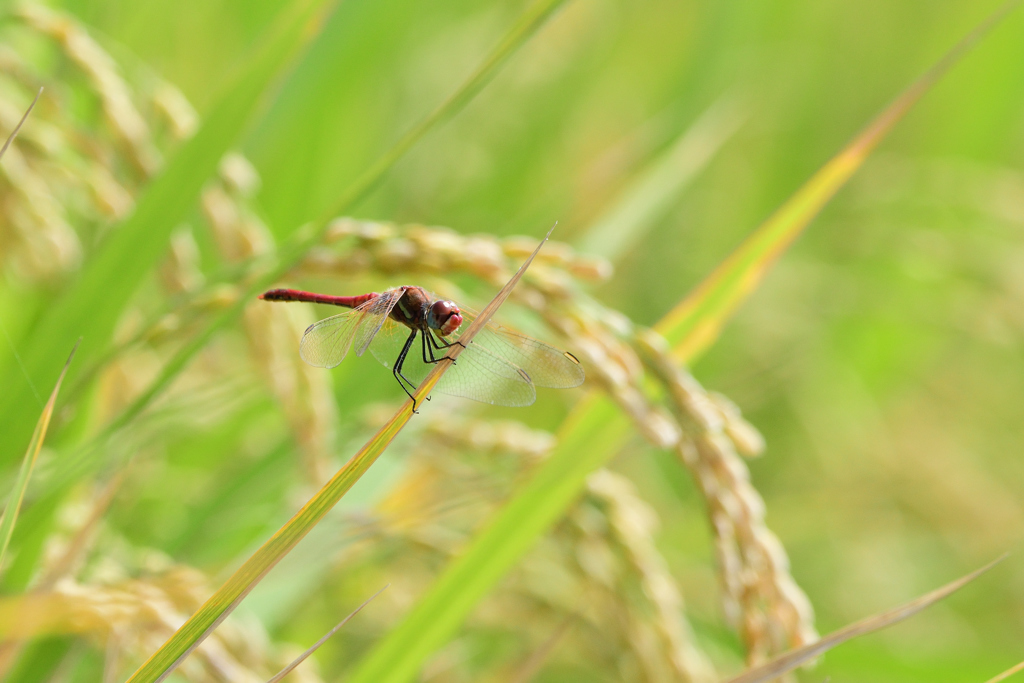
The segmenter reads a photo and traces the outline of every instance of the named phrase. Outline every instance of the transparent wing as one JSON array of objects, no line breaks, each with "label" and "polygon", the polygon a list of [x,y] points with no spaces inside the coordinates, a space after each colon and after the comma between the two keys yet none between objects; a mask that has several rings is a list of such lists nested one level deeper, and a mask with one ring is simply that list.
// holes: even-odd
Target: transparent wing
[{"label": "transparent wing", "polygon": [[[444,374],[434,390],[440,393],[467,398],[485,403],[514,407],[531,405],[536,399],[535,388],[526,375],[517,368],[481,346],[472,344],[460,355],[455,365]],[[389,369],[393,368],[412,330],[388,319],[374,338],[369,348],[374,357]],[[402,366],[402,375],[417,387],[435,365],[424,360],[423,335],[418,332]],[[433,350],[433,358],[441,358],[447,351]]]},{"label": "transparent wing", "polygon": [[[585,377],[583,368],[575,357],[554,347],[510,329],[489,322],[476,336],[470,346],[480,346],[491,354],[524,371],[534,385],[551,388],[572,388],[582,384]],[[463,319],[463,330],[474,320],[477,314],[462,307]]]},{"label": "transparent wing", "polygon": [[388,319],[388,315],[403,294],[403,289],[387,291],[356,308],[341,314],[329,317],[314,324],[307,328],[300,343],[300,355],[306,363],[319,367],[332,368],[339,365],[355,342],[356,354],[361,356],[374,337]]},{"label": "transparent wing", "polygon": [[377,297],[366,303],[365,320],[357,327],[354,344],[357,356],[362,356],[385,323],[389,321],[389,314],[404,294],[405,288],[399,287],[387,290]]},{"label": "transparent wing", "polygon": [[454,367],[448,370],[438,383],[436,390],[446,394],[468,398],[490,404],[514,407],[526,406],[534,403],[536,396],[534,385],[523,371],[472,342],[459,356]]}]

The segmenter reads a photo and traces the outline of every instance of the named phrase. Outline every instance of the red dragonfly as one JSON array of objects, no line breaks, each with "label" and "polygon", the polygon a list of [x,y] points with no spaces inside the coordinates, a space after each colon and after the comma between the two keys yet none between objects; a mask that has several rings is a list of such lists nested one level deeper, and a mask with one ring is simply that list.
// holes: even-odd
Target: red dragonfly
[{"label": "red dragonfly", "polygon": [[[273,289],[258,297],[270,301],[301,301],[341,306],[352,310],[322,320],[307,328],[300,343],[300,357],[313,366],[331,368],[340,364],[352,347],[359,357],[368,349],[377,360],[390,369],[409,397],[435,363],[447,360],[446,349],[456,344],[464,347],[454,367],[444,374],[435,388],[439,392],[503,406],[526,406],[535,402],[535,387],[568,388],[579,386],[584,381],[584,370],[573,355],[506,328],[488,323],[465,348],[456,335],[463,322],[470,323],[476,314],[450,301],[440,299],[420,287],[402,286],[383,291],[353,296],[332,296],[290,289]],[[418,334],[420,338],[421,354],[409,353]]]}]

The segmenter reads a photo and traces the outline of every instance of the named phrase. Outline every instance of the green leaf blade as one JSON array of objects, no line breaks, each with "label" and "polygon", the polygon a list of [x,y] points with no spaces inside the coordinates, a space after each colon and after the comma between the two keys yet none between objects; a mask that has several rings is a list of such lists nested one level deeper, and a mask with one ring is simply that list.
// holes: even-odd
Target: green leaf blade
[{"label": "green leaf blade", "polygon": [[10,542],[20,509],[36,462],[46,436],[53,413],[57,397],[63,381],[77,350],[78,344],[76,343],[61,372],[36,424],[11,494],[0,520],[0,573],[3,568],[3,560]]},{"label": "green leaf blade", "polygon": [[401,683],[413,679],[425,660],[455,633],[468,613],[551,525],[563,515],[568,503],[576,499],[584,487],[587,476],[604,463],[604,443],[621,441],[628,435],[630,426],[607,397],[594,392],[584,399],[564,426],[555,450],[536,474],[477,536],[473,544],[453,562],[411,613],[361,663],[350,679],[350,683]]},{"label": "green leaf blade", "polygon": [[758,286],[777,259],[794,241],[863,164],[870,154],[900,120],[958,61],[1019,4],[1019,0],[1013,0],[1004,5],[973,30],[880,113],[838,154],[828,162],[758,228],[687,297],[654,327],[673,347],[673,356],[685,363],[692,363],[715,342],[727,321]]}]

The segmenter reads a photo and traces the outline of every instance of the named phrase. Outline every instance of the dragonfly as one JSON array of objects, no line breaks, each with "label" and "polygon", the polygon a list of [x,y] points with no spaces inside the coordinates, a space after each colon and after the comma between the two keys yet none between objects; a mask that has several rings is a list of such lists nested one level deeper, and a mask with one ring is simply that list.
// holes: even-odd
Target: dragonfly
[{"label": "dragonfly", "polygon": [[[435,391],[496,405],[509,406],[527,406],[535,402],[536,387],[571,388],[583,384],[585,372],[575,356],[513,330],[488,322],[467,345],[459,341],[458,331],[463,323],[471,323],[477,314],[472,310],[436,296],[418,286],[399,286],[380,293],[374,292],[353,296],[334,296],[292,289],[272,289],[258,298],[269,301],[300,301],[340,306],[351,310],[319,321],[306,329],[300,343],[300,355],[305,362],[317,367],[332,368],[340,364],[352,348],[359,357],[368,351],[391,372],[417,408],[413,392],[435,364],[447,360],[454,364],[435,385]],[[446,355],[453,344],[464,347],[456,361]],[[420,348],[418,355],[413,349],[418,336]]]}]

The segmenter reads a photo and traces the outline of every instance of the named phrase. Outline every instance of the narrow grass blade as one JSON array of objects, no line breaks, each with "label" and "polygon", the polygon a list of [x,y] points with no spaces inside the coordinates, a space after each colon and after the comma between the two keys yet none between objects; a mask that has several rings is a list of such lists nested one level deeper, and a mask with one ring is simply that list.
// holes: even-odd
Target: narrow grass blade
[{"label": "narrow grass blade", "polygon": [[63,368],[37,422],[12,491],[0,521],[0,572],[2,572],[3,560],[13,532],[14,527],[29,481],[47,432],[61,385],[78,347],[76,342]]},{"label": "narrow grass blade", "polygon": [[739,128],[744,118],[736,101],[728,97],[717,102],[709,108],[664,152],[647,166],[605,213],[593,223],[577,244],[580,251],[614,260],[620,258],[633,246],[642,240],[645,234],[670,207],[672,201],[706,166],[718,151]]},{"label": "narrow grass blade", "polygon": [[[11,349],[12,353],[19,368],[24,373],[28,388],[38,403],[42,403],[31,377],[25,368],[15,345],[0,321],[0,329]],[[2,159],[6,152],[17,136],[42,94],[43,88],[41,87],[21,118],[8,137],[0,150],[0,159]]]},{"label": "narrow grass blade", "polygon": [[837,192],[861,166],[877,145],[931,87],[1013,9],[1019,4],[1019,0],[1012,0],[979,25],[869,123],[861,133],[811,178],[728,257],[698,288],[663,319],[655,328],[674,345],[673,356],[684,362],[691,362],[713,344],[725,323],[740,305],[759,285],[770,268]]},{"label": "narrow grass blade", "polygon": [[[206,602],[129,679],[129,683],[149,683],[162,681],[221,623],[262,579],[334,506],[378,458],[413,415],[413,405],[420,405],[452,363],[437,363],[414,394],[359,452],[354,455],[296,514],[240,567]],[[531,255],[459,338],[467,346],[507,298],[546,241],[546,237]],[[449,349],[448,357],[455,360],[465,347],[457,345]]]},{"label": "narrow grass blade", "polygon": [[[184,143],[159,176],[152,181],[138,201],[133,213],[105,240],[85,266],[79,278],[45,314],[32,331],[33,343],[26,349],[25,367],[33,380],[44,385],[53,380],[48,360],[82,336],[82,353],[87,361],[105,347],[111,336],[112,330],[128,299],[166,251],[170,234],[195,205],[202,185],[213,175],[222,157],[237,140],[261,102],[268,87],[290,62],[294,54],[317,32],[316,12],[325,0],[302,0],[290,3],[240,71],[210,111],[196,135]],[[27,438],[21,425],[32,419],[27,384],[12,376],[0,377],[0,412],[8,426],[0,444],[0,456],[12,456],[15,445]]]},{"label": "narrow grass blade", "polygon": [[570,630],[576,615],[568,615],[561,623],[529,657],[509,680],[509,683],[529,683],[541,669],[559,644]]},{"label": "narrow grass blade", "polygon": [[346,212],[369,193],[385,176],[392,166],[427,133],[435,126],[453,116],[479,92],[515,51],[522,46],[566,0],[540,0],[527,11],[464,83],[440,106],[405,135],[339,196],[339,200],[290,244],[282,245],[279,265],[259,277],[252,278],[246,291],[233,306],[227,308],[186,344],[165,364],[160,373],[153,381],[100,436],[99,441],[129,422],[146,408],[173,380],[184,368],[195,354],[202,349],[218,330],[237,318],[254,295],[287,274],[322,237],[331,219]]},{"label": "narrow grass blade", "polygon": [[44,89],[40,88],[33,100],[13,130],[8,137],[0,150],[0,159],[1,159],[20,131],[26,120],[38,101]]},{"label": "narrow grass blade", "polygon": [[[425,660],[455,633],[469,613],[542,534],[546,532],[578,498],[589,475],[611,459],[631,432],[629,421],[608,397],[593,392],[576,406],[560,430],[557,447],[518,492],[481,529],[464,552],[454,559],[401,623],[373,648],[352,676],[350,683],[403,683],[413,679]],[[871,135],[861,135],[837,157],[846,160],[840,165],[834,159],[788,202],[782,218],[772,221],[773,231],[758,230],[754,248],[741,246],[741,252],[754,251],[753,256],[743,260],[734,257],[726,272],[742,286],[751,277],[753,281],[734,291],[726,285],[716,284],[721,268],[697,292],[726,292],[732,308],[704,304],[687,314],[682,325],[672,313],[658,327],[670,337],[678,356],[691,360],[717,337],[706,332],[705,318],[714,319],[717,330],[745,294],[749,293],[775,259],[844,181],[878,141],[934,81],[1017,3],[1013,2],[1001,10],[972,33],[897,100],[897,105],[887,108],[867,129]],[[690,299],[705,300],[710,296],[703,293]]]},{"label": "narrow grass blade", "polygon": [[1023,661],[998,675],[988,680],[986,683],[998,683],[1006,679],[1012,675],[1024,669],[1024,663]]},{"label": "narrow grass blade", "polygon": [[272,678],[268,680],[268,683],[277,683],[280,681],[310,656],[331,637],[373,600],[381,594],[391,584],[388,584],[365,601],[313,645]]},{"label": "narrow grass blade", "polygon": [[788,652],[764,664],[748,670],[738,676],[728,680],[727,683],[761,683],[772,680],[821,655],[840,644],[852,639],[884,628],[908,618],[952,594],[992,568],[1007,557],[1005,555],[981,568],[940,588],[893,609],[864,619],[825,636],[815,642]]}]

